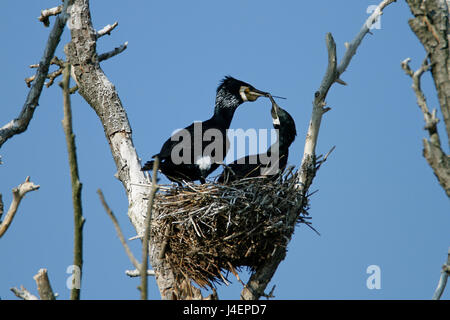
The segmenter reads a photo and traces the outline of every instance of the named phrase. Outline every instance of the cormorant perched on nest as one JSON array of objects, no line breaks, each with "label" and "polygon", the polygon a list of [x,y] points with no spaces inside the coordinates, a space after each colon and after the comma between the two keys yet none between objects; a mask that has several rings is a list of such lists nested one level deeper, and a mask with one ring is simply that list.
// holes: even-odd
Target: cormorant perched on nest
[{"label": "cormorant perched on nest", "polygon": [[289,149],[290,146],[295,139],[296,131],[295,122],[289,113],[277,105],[270,93],[268,96],[272,103],[271,116],[272,114],[273,127],[278,130],[278,138],[276,143],[271,146],[264,154],[253,155],[249,155],[243,158],[237,160],[227,166],[217,180],[219,183],[229,182],[249,177],[266,176],[273,175],[284,170],[287,164]]},{"label": "cormorant perched on nest", "polygon": [[[218,167],[225,157],[229,147],[229,143],[226,132],[230,125],[235,111],[240,104],[247,101],[254,101],[261,96],[268,96],[269,94],[256,89],[252,85],[228,76],[222,80],[217,89],[215,107],[213,116],[208,120],[201,122],[196,122],[172,135],[163,145],[160,152],[151,158],[158,157],[160,161],[159,170],[172,181],[179,183],[184,180],[187,181],[193,181],[200,180],[201,184],[205,182],[205,178]],[[153,169],[154,160],[146,162],[142,170],[144,171]]]}]

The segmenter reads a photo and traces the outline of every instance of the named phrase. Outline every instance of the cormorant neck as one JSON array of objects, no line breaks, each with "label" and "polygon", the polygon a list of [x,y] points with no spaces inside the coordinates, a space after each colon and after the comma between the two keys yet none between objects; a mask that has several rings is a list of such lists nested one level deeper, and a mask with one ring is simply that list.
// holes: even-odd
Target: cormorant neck
[{"label": "cormorant neck", "polygon": [[272,152],[273,150],[272,149],[278,148],[279,154],[281,155],[286,154],[287,156],[289,148],[292,143],[291,139],[287,138],[287,132],[283,132],[286,130],[277,128],[278,129],[277,133],[277,141],[269,147],[268,152]]},{"label": "cormorant neck", "polygon": [[213,118],[226,128],[230,126],[234,113],[237,108],[243,101],[228,92],[224,90],[220,90],[217,92],[216,99],[215,108]]}]

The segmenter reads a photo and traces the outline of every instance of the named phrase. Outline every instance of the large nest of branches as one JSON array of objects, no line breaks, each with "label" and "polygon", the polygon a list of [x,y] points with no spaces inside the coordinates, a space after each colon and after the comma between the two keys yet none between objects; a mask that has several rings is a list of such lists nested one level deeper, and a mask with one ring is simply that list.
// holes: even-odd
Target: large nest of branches
[{"label": "large nest of branches", "polygon": [[155,205],[158,209],[154,217],[153,241],[164,243],[165,258],[170,264],[178,280],[190,279],[202,287],[213,287],[215,282],[226,283],[229,272],[235,273],[244,266],[254,270],[273,254],[276,246],[286,246],[293,231],[292,223],[287,222],[287,213],[291,210],[297,210],[297,222],[310,225],[307,215],[307,199],[299,200],[298,191],[295,187],[295,174],[291,170],[275,178],[249,178],[226,184],[208,183],[200,185],[188,183],[182,187],[164,188],[155,196]]}]

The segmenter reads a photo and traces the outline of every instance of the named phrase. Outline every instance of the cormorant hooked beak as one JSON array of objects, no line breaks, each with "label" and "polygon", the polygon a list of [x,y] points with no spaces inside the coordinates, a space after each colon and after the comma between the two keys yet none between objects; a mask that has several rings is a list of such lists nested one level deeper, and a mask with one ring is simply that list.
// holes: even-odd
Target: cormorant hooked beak
[{"label": "cormorant hooked beak", "polygon": [[240,90],[239,91],[241,97],[244,102],[247,101],[254,101],[258,98],[262,96],[264,97],[268,97],[269,93],[261,91],[252,87],[245,86],[241,86]]},{"label": "cormorant hooked beak", "polygon": [[268,93],[267,96],[271,101],[272,105],[271,114],[274,127],[275,126],[279,126],[280,124],[280,120],[278,115],[279,107],[275,101],[270,93]]}]

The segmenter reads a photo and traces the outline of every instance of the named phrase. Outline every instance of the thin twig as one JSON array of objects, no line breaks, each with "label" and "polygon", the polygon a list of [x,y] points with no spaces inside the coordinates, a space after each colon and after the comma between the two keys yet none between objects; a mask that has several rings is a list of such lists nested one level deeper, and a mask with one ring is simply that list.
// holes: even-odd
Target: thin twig
[{"label": "thin twig", "polygon": [[110,51],[99,55],[98,57],[98,61],[100,62],[106,60],[119,54],[124,51],[127,47],[128,45],[128,41],[122,45]]},{"label": "thin twig", "polygon": [[[12,221],[23,198],[28,192],[36,190],[40,188],[40,186],[36,185],[32,182],[30,182],[30,177],[27,177],[24,183],[21,184],[17,187],[12,190],[13,195],[13,199],[9,209],[4,219],[0,225],[0,239],[8,229]],[[3,203],[2,206],[3,208]]]},{"label": "thin twig", "polygon": [[[64,116],[62,123],[66,139],[70,172],[71,180],[72,197],[74,221],[74,260],[73,264],[79,268],[79,276],[81,277],[82,271],[83,260],[82,243],[83,227],[85,220],[82,214],[81,191],[82,185],[79,179],[78,168],[75,139],[72,124],[72,115],[69,90],[70,80],[70,64],[67,63],[64,69],[64,74],[62,83],[63,93],[63,102]],[[73,286],[71,293],[71,300],[80,300],[80,288]]]},{"label": "thin twig", "polygon": [[154,197],[158,189],[157,180],[157,171],[159,168],[159,159],[160,158],[156,157],[154,162],[152,180],[152,188],[151,188],[147,214],[145,218],[145,228],[144,235],[142,243],[142,261],[140,270],[141,272],[141,286],[140,284],[141,298],[143,300],[147,300],[148,296],[147,272],[148,266],[149,243],[151,227],[153,207]]},{"label": "thin twig", "polygon": [[135,258],[124,237],[122,231],[116,218],[114,214],[106,202],[102,192],[99,188],[97,191],[101,202],[106,212],[111,219],[113,223],[120,241],[125,249],[126,253],[134,267],[139,270],[140,270],[140,265],[136,258]]}]

